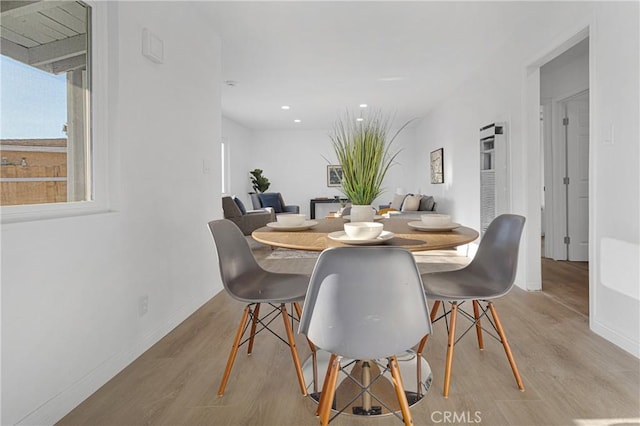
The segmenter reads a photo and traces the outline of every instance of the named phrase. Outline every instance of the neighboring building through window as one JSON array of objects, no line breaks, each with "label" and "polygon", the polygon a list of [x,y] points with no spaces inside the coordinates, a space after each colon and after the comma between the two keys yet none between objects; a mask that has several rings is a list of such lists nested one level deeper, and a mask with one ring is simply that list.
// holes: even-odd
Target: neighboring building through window
[{"label": "neighboring building through window", "polygon": [[1,74],[0,154],[2,158],[0,168],[1,206],[92,201],[92,171],[90,95],[91,91],[90,48],[90,7],[80,1],[38,1],[32,2],[4,1],[0,4],[1,20],[0,60]]}]

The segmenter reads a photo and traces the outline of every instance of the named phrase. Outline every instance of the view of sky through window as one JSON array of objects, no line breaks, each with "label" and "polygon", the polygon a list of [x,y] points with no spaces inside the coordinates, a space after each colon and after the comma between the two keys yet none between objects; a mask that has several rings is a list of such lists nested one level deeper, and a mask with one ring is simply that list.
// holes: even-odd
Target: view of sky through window
[{"label": "view of sky through window", "polygon": [[21,63],[5,56],[0,54],[0,76],[2,91],[0,98],[0,139],[25,139],[66,138],[63,128],[67,120],[66,93],[66,74],[54,75]]}]

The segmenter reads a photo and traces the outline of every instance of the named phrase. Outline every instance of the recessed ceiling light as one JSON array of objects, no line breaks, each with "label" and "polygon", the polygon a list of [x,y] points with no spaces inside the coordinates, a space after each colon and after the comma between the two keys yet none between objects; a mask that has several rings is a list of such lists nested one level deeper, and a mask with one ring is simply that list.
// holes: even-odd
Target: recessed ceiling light
[{"label": "recessed ceiling light", "polygon": [[294,119],[295,124],[296,123],[300,123],[302,121],[299,119]]},{"label": "recessed ceiling light", "polygon": [[360,104],[359,107],[362,108],[367,108],[368,106],[367,104],[363,103],[364,104]]},{"label": "recessed ceiling light", "polygon": [[284,110],[289,110],[290,108],[290,106],[286,105],[281,106],[281,109]]},{"label": "recessed ceiling light", "polygon": [[379,81],[383,82],[387,82],[400,81],[405,80],[405,77],[396,76],[393,76],[389,77],[383,77],[376,79]]},{"label": "recessed ceiling light", "polygon": [[362,117],[359,117],[355,119],[357,120],[355,121],[360,122],[364,120]]}]

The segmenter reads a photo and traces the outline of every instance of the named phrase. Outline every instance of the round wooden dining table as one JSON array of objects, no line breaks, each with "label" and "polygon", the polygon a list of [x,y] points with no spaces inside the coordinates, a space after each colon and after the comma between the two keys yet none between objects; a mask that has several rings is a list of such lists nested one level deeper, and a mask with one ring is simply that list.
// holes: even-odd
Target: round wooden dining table
[{"label": "round wooden dining table", "polygon": [[[374,245],[381,245],[401,247],[411,251],[439,250],[454,248],[472,242],[478,238],[478,232],[471,228],[462,226],[446,231],[425,231],[416,229],[409,226],[410,222],[416,221],[415,217],[411,219],[399,217],[381,218],[385,230],[393,233],[394,237]],[[342,218],[331,218],[314,221],[318,223],[309,228],[296,231],[287,231],[266,226],[253,231],[252,236],[256,241],[269,246],[308,251],[321,251],[330,247],[347,246],[348,244],[329,238],[329,234],[343,230],[346,220]]]},{"label": "round wooden dining table", "polygon": [[[393,237],[379,242],[375,241],[370,245],[379,245],[401,247],[414,252],[420,251],[449,249],[472,242],[478,238],[478,232],[468,227],[460,226],[450,230],[430,231],[418,230],[408,224],[412,222],[419,222],[420,218],[393,217],[381,219],[384,231],[393,232]],[[291,230],[278,229],[277,224],[260,228],[252,232],[252,237],[260,243],[274,247],[319,252],[331,247],[348,246],[346,243],[330,238],[330,234],[336,235],[339,231],[344,231],[345,218],[328,218],[306,222],[314,224],[307,229]],[[337,387],[335,403],[346,404],[355,415],[382,415],[401,410],[395,398],[390,374],[387,372],[383,374],[387,379],[377,381],[374,387],[379,405],[372,405],[372,398],[366,393],[359,397],[360,388],[354,388],[347,379]],[[415,374],[417,380],[406,380],[403,384],[410,406],[420,401],[431,385],[432,377],[430,366],[422,356],[418,357],[414,352],[409,351],[403,356],[399,357],[399,367],[405,377]],[[302,368],[311,398],[318,403],[319,397],[319,386],[324,380],[324,373],[328,364],[329,354],[319,349],[316,355],[306,360]],[[343,360],[355,376],[363,375],[363,383],[368,383],[369,378],[381,373],[379,361],[371,360],[352,362]]]}]

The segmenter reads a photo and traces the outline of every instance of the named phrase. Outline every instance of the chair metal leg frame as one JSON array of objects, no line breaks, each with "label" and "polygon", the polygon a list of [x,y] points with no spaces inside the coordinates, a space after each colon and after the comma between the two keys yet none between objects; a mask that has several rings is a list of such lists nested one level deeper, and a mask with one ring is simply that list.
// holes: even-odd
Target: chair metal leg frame
[{"label": "chair metal leg frame", "polygon": [[[253,333],[246,339],[240,343],[240,346],[247,342],[251,342],[254,337],[258,334],[265,330],[269,332],[284,343],[288,345],[288,341],[284,339],[270,328],[269,329],[270,324],[278,318],[282,313],[280,305],[275,305],[268,303],[273,309],[261,317],[257,316],[260,310],[257,303],[255,309],[250,311],[250,315],[252,320],[252,324],[260,324],[261,328],[258,329]],[[254,304],[250,304],[250,306]]]},{"label": "chair metal leg frame", "polygon": [[[341,371],[352,381],[362,389],[361,383],[359,382],[349,374],[345,370],[349,368],[358,362],[358,360],[352,360],[343,366],[341,362],[343,358],[340,355],[338,358],[338,366],[337,364],[338,373]],[[361,396],[362,396],[363,392],[361,391],[339,410],[337,407],[333,408],[337,411],[337,414],[330,418],[329,422],[338,415],[345,411],[345,410],[350,404],[354,402]],[[331,373],[330,368],[332,368],[331,360],[332,358],[330,358],[328,371],[323,384],[323,392],[325,392],[329,389],[325,388],[327,385],[326,377],[329,377],[329,373]],[[335,397],[335,393],[330,399],[325,400],[325,405],[329,400],[332,407],[335,405],[333,399]],[[331,354],[331,357],[337,356],[338,355]],[[321,394],[321,400],[325,394]],[[337,383],[337,375],[336,377],[336,385]]]},{"label": "chair metal leg frame", "polygon": [[[407,425],[413,425],[412,417],[410,412],[409,405],[404,389],[396,355],[387,359],[387,365],[383,365],[376,361],[363,361],[366,362],[375,362],[382,370],[375,378],[366,385],[362,383],[344,370],[359,361],[354,360],[342,367],[340,363],[342,357],[334,354],[331,354],[328,364],[316,415],[319,416],[322,425],[326,425],[343,412],[360,397],[367,395],[372,398],[383,406]],[[384,374],[388,371],[392,372],[391,373],[395,391],[401,410],[402,416],[397,413],[374,394],[369,391],[370,387],[383,378]],[[357,394],[331,417],[331,411],[335,395],[338,375],[341,370],[347,377],[360,388],[360,392]]]},{"label": "chair metal leg frame", "polygon": [[[499,332],[494,320],[489,315],[490,312],[489,307],[489,302],[486,300],[481,300],[488,305],[484,308],[479,302],[479,300],[474,300],[474,314],[472,315],[460,307],[464,304],[464,302],[458,303],[458,313],[462,315],[472,323],[455,341],[456,344],[459,341],[475,326],[477,334],[482,332],[478,330],[484,330],[489,336],[502,344],[502,340]],[[484,316],[491,326],[493,330],[483,327],[480,321]],[[480,349],[484,350],[484,345],[481,333],[478,342]],[[449,313],[448,311],[445,315]]]},{"label": "chair metal leg frame", "polygon": [[[371,399],[373,398],[378,403],[392,413],[393,413],[401,420],[403,419],[396,414],[394,410],[386,404],[373,393],[369,389],[377,382],[382,379],[384,374],[388,371],[390,371],[389,362],[384,365],[375,360],[355,360],[341,368],[348,379],[361,389],[359,392],[339,410],[335,417],[342,412],[359,398],[362,397],[363,400],[361,410],[362,408],[361,414],[370,414],[372,411]],[[362,363],[362,372],[363,376],[361,381],[345,371],[345,369],[356,363]],[[365,365],[366,364],[375,363],[382,371],[371,381],[369,365]]]},{"label": "chair metal leg frame", "polygon": [[[323,413],[326,409],[325,405],[328,404],[333,407],[333,402],[335,395],[335,389],[337,382],[337,377],[340,370],[344,371],[344,369],[348,368],[358,361],[354,360],[342,367],[341,362],[342,358],[335,354],[331,354],[327,367],[327,371],[325,375],[325,379],[323,383],[322,390],[318,404],[318,408],[316,412],[316,415],[321,417],[321,422],[322,420]],[[329,422],[339,414],[345,411],[346,406],[347,407],[363,394],[362,392],[357,395],[347,404],[343,408],[339,410],[337,414],[330,418],[331,407],[329,408],[327,416],[327,422]],[[328,390],[332,389],[331,380],[334,380],[332,393]],[[336,376],[330,380],[329,379],[334,372]],[[346,373],[347,377],[351,378],[350,374]],[[360,383],[354,380],[356,384]],[[333,371],[337,368],[337,372]]]},{"label": "chair metal leg frame", "polygon": [[[255,328],[253,326],[251,335],[239,344],[241,346],[248,341],[251,343],[253,338],[258,334],[264,330],[269,332],[284,343],[288,345],[288,341],[284,339],[278,334],[268,327],[274,321],[275,321],[282,312],[282,305],[276,305],[269,303],[272,308],[271,311],[261,317],[258,314],[260,310],[260,304],[255,304],[256,308],[252,311],[249,312],[253,323],[261,325],[261,328],[254,332]],[[286,314],[291,320],[292,327],[293,329],[293,322],[299,320],[285,310]]]},{"label": "chair metal leg frame", "polygon": [[[259,316],[260,308],[260,304],[248,304],[243,311],[243,315],[237,330],[234,341],[217,395],[222,398],[239,348],[239,347],[248,342],[248,354],[252,354],[253,345],[255,336],[265,329],[289,346],[290,348],[300,387],[303,395],[307,395],[306,388],[299,359],[296,348],[292,325],[289,321],[289,317],[294,318],[288,314],[284,303],[278,306],[270,304],[274,309],[261,318]],[[285,340],[268,327],[277,317],[276,313],[280,313],[283,319],[287,336],[287,340]],[[251,316],[251,327],[250,336],[243,341],[241,341],[244,334],[249,326],[249,316]],[[260,329],[256,330],[258,324],[262,325]],[[254,310],[250,309],[255,305]]]},{"label": "chair metal leg frame", "polygon": [[[477,300],[473,300],[473,306],[474,314],[472,315],[458,307],[463,303],[451,302],[451,308],[448,312],[443,304],[444,314],[434,320],[434,312],[438,307],[437,302],[434,304],[431,317],[433,322],[437,321],[444,318],[446,323],[447,315],[451,316],[450,321],[447,325],[448,335],[448,343],[444,383],[444,397],[448,397],[450,384],[450,380],[453,357],[453,348],[458,341],[469,331],[475,327],[478,340],[479,349],[484,350],[484,344],[482,334],[482,330],[486,331],[489,335],[497,340],[502,344],[516,381],[519,390],[524,391],[524,386],[522,381],[505,333],[500,321],[494,305],[491,301],[485,301],[488,307],[484,308]],[[455,340],[456,321],[458,312],[471,321],[472,325],[468,328]],[[497,337],[489,330],[483,327],[480,321],[482,317],[486,317],[489,323],[498,335]],[[490,311],[493,321],[492,321],[488,314]],[[426,337],[422,340],[426,342]]]}]

